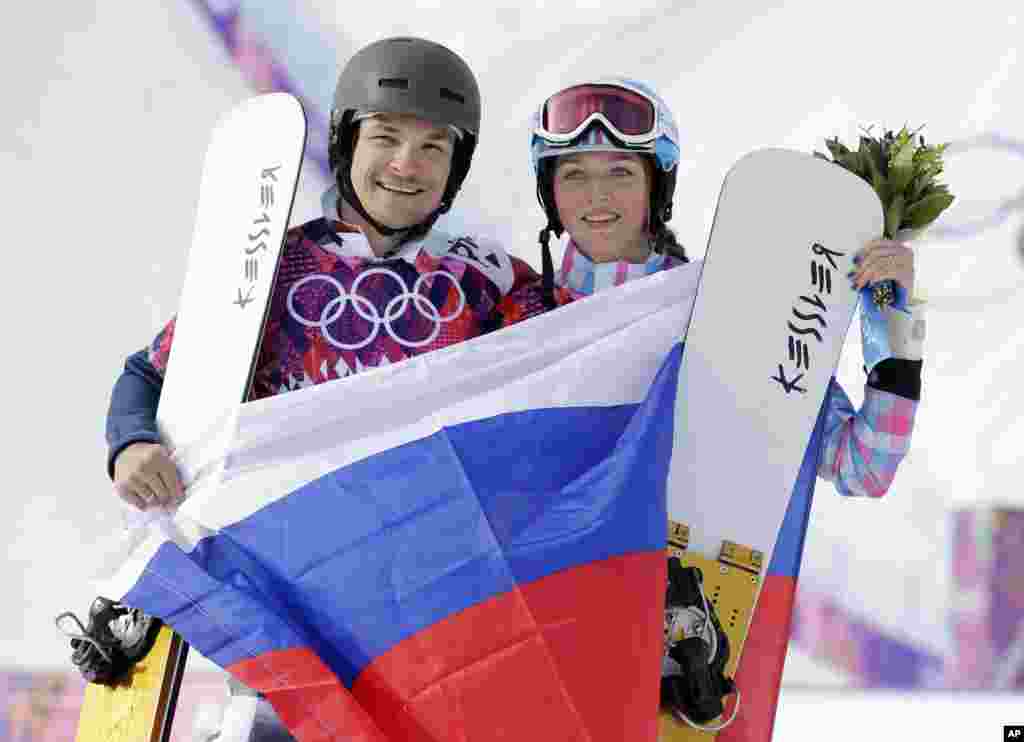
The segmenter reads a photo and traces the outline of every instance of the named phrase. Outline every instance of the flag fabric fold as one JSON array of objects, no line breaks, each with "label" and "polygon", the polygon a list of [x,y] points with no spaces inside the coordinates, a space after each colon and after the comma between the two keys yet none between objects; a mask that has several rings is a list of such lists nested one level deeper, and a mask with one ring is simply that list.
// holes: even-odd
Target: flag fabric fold
[{"label": "flag fabric fold", "polygon": [[221,419],[221,432],[178,444],[189,498],[175,514],[158,518],[102,589],[168,622],[202,653],[265,695],[299,740],[589,740],[656,739],[665,560],[666,488],[682,342],[701,269],[695,264],[626,284],[490,335],[353,377],[246,404]]}]

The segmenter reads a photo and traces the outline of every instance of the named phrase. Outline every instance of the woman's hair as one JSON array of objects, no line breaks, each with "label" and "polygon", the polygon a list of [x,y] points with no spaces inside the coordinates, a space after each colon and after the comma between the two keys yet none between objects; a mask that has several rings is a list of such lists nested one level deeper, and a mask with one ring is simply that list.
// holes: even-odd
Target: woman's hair
[{"label": "woman's hair", "polygon": [[674,231],[663,224],[658,234],[653,237],[652,242],[652,248],[655,252],[667,255],[675,258],[685,263],[690,261],[684,248],[678,241]]},{"label": "woman's hair", "polygon": [[666,225],[664,219],[671,217],[672,203],[665,200],[671,198],[674,188],[675,173],[673,171],[671,194],[667,186],[665,174],[660,172],[654,156],[650,154],[643,154],[642,157],[650,188],[651,218],[650,228],[652,233],[651,246],[654,252],[667,255],[685,262],[690,262],[683,247],[677,240],[675,232]]}]

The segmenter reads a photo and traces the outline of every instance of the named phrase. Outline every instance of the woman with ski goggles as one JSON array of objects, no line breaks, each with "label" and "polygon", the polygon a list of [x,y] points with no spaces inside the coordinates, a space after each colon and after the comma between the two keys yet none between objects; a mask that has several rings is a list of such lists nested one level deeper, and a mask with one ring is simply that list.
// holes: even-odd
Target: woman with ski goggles
[{"label": "woman with ski goggles", "polygon": [[[679,151],[677,126],[670,110],[651,89],[639,82],[610,79],[569,87],[550,96],[533,116],[531,136],[531,159],[537,179],[538,196],[548,221],[540,237],[544,270],[540,296],[546,310],[582,296],[573,286],[583,287],[589,277],[597,281],[590,291],[687,262],[684,250],[666,224],[671,218]],[[571,236],[559,278],[556,282],[549,247],[550,233],[560,238],[564,230]]]},{"label": "woman with ski goggles", "polygon": [[[540,232],[543,278],[507,295],[500,307],[506,326],[628,281],[689,262],[667,223],[672,218],[672,202],[680,157],[679,130],[670,108],[648,85],[634,80],[608,77],[561,89],[546,99],[532,117],[530,128],[531,159],[537,181],[537,195],[548,222]],[[906,451],[919,396],[923,331],[918,304],[909,313],[884,310],[893,357],[876,365],[868,379],[864,406],[856,412],[842,388],[833,380],[826,401],[830,412],[819,473],[844,495],[881,497],[887,490]],[[852,281],[856,288],[879,280],[895,280],[913,295],[913,253],[901,242],[877,239],[866,247]],[[565,231],[569,237],[559,271],[554,270],[549,243],[552,234],[559,239]]]},{"label": "woman with ski goggles", "polygon": [[[645,83],[621,79],[600,79],[559,90],[544,101],[532,118],[530,136],[531,158],[537,181],[537,194],[548,222],[540,234],[543,278],[507,296],[501,306],[505,325],[514,323],[611,287],[689,262],[669,227],[680,154],[680,137],[673,114],[662,99]],[[878,363],[867,380],[863,405],[856,411],[841,386],[832,379],[825,402],[827,413],[818,476],[832,483],[842,495],[878,497],[886,493],[907,450],[920,395],[923,324],[920,306],[911,306],[911,314],[884,309],[893,357]],[[878,239],[866,246],[851,280],[856,289],[879,280],[896,280],[912,296],[914,274],[913,253],[903,243]],[[569,237],[559,271],[555,272],[549,245],[551,234],[559,239],[564,231]],[[671,689],[672,677],[662,680]]]}]

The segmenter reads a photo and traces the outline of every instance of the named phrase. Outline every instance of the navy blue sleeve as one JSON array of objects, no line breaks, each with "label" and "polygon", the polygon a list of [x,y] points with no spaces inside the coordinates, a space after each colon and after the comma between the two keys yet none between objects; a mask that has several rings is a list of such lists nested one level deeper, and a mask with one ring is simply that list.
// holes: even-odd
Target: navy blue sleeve
[{"label": "navy blue sleeve", "polygon": [[160,439],[156,424],[156,413],[164,379],[149,361],[146,349],[127,357],[124,370],[117,380],[112,391],[111,400],[106,422],[106,438],[109,448],[107,465],[109,476],[113,479],[114,463],[117,456],[126,446],[138,442],[159,443]]}]

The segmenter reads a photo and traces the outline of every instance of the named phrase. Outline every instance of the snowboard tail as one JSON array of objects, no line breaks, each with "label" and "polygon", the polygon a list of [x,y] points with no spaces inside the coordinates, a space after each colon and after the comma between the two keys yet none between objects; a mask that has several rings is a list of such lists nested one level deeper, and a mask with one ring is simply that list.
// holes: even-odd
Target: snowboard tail
[{"label": "snowboard tail", "polygon": [[181,637],[165,625],[160,628],[156,641],[145,657],[130,668],[125,676],[112,685],[89,683],[85,691],[76,742],[168,742],[172,718],[186,662],[188,646]]},{"label": "snowboard tail", "polygon": [[[732,650],[725,668],[725,675],[731,678],[735,676],[747,635],[763,574],[763,552],[729,541],[722,542],[717,559],[712,560],[701,554],[689,550],[689,527],[685,524],[670,520],[667,556],[679,558],[684,567],[697,567],[703,575],[703,586],[708,599],[716,613]],[[672,711],[662,708],[659,717],[659,742],[693,742],[715,739],[716,733],[693,728],[674,715]],[[723,716],[727,718],[734,713],[737,697],[729,696]]]},{"label": "snowboard tail", "polygon": [[[753,598],[753,613],[741,643],[737,644],[736,657],[729,660],[729,673],[743,693],[742,710],[727,728],[718,733],[698,733],[681,723],[666,709],[661,712],[659,720],[659,742],[687,741],[693,739],[716,740],[720,742],[770,742],[791,629],[797,581],[812,502],[827,409],[823,406],[802,463],[797,485],[789,501],[772,558]],[[680,541],[670,523],[669,552]],[[734,709],[734,700],[725,710],[726,719]],[[737,588],[737,596],[743,597],[749,588]]]}]

